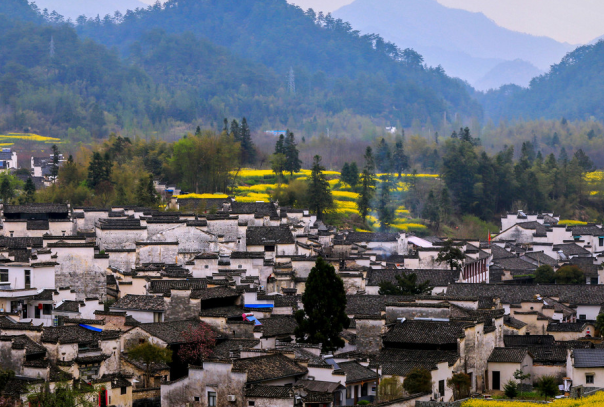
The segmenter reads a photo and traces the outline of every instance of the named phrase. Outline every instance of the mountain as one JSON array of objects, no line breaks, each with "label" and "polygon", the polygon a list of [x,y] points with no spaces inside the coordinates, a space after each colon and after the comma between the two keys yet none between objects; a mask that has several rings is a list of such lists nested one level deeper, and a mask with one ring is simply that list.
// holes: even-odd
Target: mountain
[{"label": "mountain", "polygon": [[410,125],[413,120],[438,122],[445,111],[454,111],[465,117],[481,117],[481,109],[469,95],[463,83],[449,77],[440,69],[427,69],[421,65],[421,56],[412,51],[404,52],[375,34],[361,35],[346,22],[311,12],[305,12],[283,0],[168,0],[165,5],[138,11],[114,23],[90,20],[76,28],[80,34],[111,47],[117,47],[128,59],[133,57],[132,50],[142,37],[152,31],[162,30],[169,34],[181,35],[187,32],[230,50],[235,55],[272,69],[279,78],[277,85],[292,93],[288,83],[291,78],[296,89],[296,102],[290,101],[298,110],[280,113],[281,124],[292,120],[298,124],[318,113],[338,114],[345,111],[383,119],[388,123]]},{"label": "mountain", "polygon": [[492,69],[479,80],[474,83],[474,87],[478,90],[486,91],[492,89],[497,89],[506,84],[515,84],[524,87],[528,87],[532,79],[544,73],[529,62],[518,59],[513,61],[505,61],[499,64]]},{"label": "mountain", "polygon": [[412,48],[424,56],[426,63],[433,66],[442,65],[446,72],[473,83],[479,79],[501,62],[519,59],[530,62],[541,70],[546,70],[574,48],[572,45],[558,42],[550,38],[534,36],[509,30],[501,27],[481,13],[476,13],[446,7],[433,0],[356,0],[352,4],[345,6],[333,13],[334,17],[347,21],[362,32],[375,32],[402,48]]},{"label": "mountain", "polygon": [[360,36],[347,24],[327,16],[306,13],[282,0],[171,0],[164,5],[143,9],[121,16],[81,19],[76,26],[62,23],[58,16],[26,8],[24,0],[1,0],[0,5],[0,132],[26,129],[69,138],[73,142],[104,136],[115,130],[129,135],[148,134],[171,135],[201,123],[217,127],[224,117],[246,117],[255,127],[302,129],[307,137],[317,133],[328,120],[349,137],[372,137],[365,130],[376,126],[438,123],[444,112],[470,118],[482,118],[482,110],[463,82],[449,77],[440,69],[423,67],[420,55],[410,50],[401,50],[376,35]]},{"label": "mountain", "polygon": [[580,47],[565,56],[560,63],[553,65],[547,73],[533,79],[528,90],[515,87],[504,87],[497,91],[487,92],[483,97],[479,96],[489,117],[496,118],[515,118],[522,117],[526,119],[535,118],[559,119],[563,117],[570,120],[594,118],[600,120],[604,120],[604,82],[601,77],[604,70],[604,42],[599,42],[593,45],[588,45]]},{"label": "mountain", "polygon": [[96,17],[98,14],[102,19],[106,14],[113,15],[116,10],[124,13],[128,10],[133,10],[140,8],[148,7],[146,4],[138,0],[34,0],[40,10],[48,9],[49,11],[55,11],[66,18],[70,18],[73,20],[82,15]]}]

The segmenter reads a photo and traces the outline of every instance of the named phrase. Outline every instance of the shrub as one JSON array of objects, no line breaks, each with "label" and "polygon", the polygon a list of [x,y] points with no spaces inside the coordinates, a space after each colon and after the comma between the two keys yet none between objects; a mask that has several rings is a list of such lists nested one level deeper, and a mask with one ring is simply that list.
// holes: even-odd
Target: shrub
[{"label": "shrub", "polygon": [[543,396],[545,399],[553,397],[559,394],[559,390],[557,380],[554,376],[543,376],[536,380],[535,388],[539,394]]},{"label": "shrub", "polygon": [[517,383],[513,380],[510,379],[504,386],[503,390],[504,390],[505,395],[509,398],[513,398],[517,397],[518,393],[518,387]]},{"label": "shrub", "polygon": [[403,382],[403,387],[409,394],[426,393],[430,393],[432,390],[432,379],[430,371],[424,368],[414,368],[406,377]]}]

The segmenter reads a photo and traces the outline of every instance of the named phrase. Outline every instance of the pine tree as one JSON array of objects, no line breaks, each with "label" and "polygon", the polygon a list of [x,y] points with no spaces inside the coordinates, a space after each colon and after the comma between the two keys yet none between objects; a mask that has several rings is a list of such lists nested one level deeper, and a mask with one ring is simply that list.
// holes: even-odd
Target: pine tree
[{"label": "pine tree", "polygon": [[285,171],[290,172],[290,176],[293,176],[293,173],[300,171],[302,162],[299,158],[299,152],[295,141],[295,137],[293,133],[288,130],[284,145],[284,153],[286,158],[285,167]]},{"label": "pine tree", "polygon": [[57,179],[59,172],[59,168],[60,154],[59,150],[57,146],[53,144],[51,149],[53,153],[52,158],[52,163],[50,171],[50,176],[52,180],[53,183],[55,183]]},{"label": "pine tree", "polygon": [[281,134],[278,139],[275,146],[275,150],[274,154],[285,154],[285,138],[283,134]]},{"label": "pine tree", "polygon": [[15,197],[15,189],[9,178],[11,176],[4,174],[0,183],[0,196],[2,199],[3,204],[9,204],[11,199]]},{"label": "pine tree", "polygon": [[256,151],[251,136],[251,132],[246,119],[245,116],[242,120],[240,132],[241,136],[241,165],[253,165],[256,160]]},{"label": "pine tree", "polygon": [[439,229],[440,225],[440,215],[439,206],[434,193],[431,189],[428,195],[423,211],[422,216],[425,219],[429,220],[432,226],[437,230]]},{"label": "pine tree", "polygon": [[[380,192],[377,204],[377,212],[380,223],[380,230],[385,231],[389,230],[390,226],[394,221],[395,217],[395,209],[393,205],[391,195],[393,187],[392,178],[388,172],[387,174],[383,176],[380,186]],[[389,172],[389,167],[386,167],[387,171]]]},{"label": "pine tree", "polygon": [[26,182],[24,188],[24,192],[23,203],[31,203],[35,202],[35,198],[36,188],[32,178],[30,177],[29,177]]},{"label": "pine tree", "polygon": [[446,187],[443,187],[440,193],[439,202],[440,217],[442,221],[447,222],[451,214],[451,202],[448,190]]},{"label": "pine tree", "polygon": [[347,180],[349,178],[350,174],[350,168],[348,162],[345,162],[341,170],[341,181],[348,183]]},{"label": "pine tree", "polygon": [[399,179],[401,178],[402,172],[409,168],[409,158],[405,155],[403,143],[401,140],[398,140],[395,145],[395,151],[393,157],[394,170],[397,174]]},{"label": "pine tree", "polygon": [[347,184],[354,190],[359,182],[359,171],[356,162],[350,163],[352,164],[345,163],[341,171],[341,180]]},{"label": "pine tree", "polygon": [[317,219],[321,220],[323,217],[323,213],[328,209],[333,207],[333,198],[329,183],[322,172],[326,170],[321,163],[321,157],[317,155],[314,158],[308,186],[308,198],[309,204],[313,211],[317,215]]},{"label": "pine tree", "polygon": [[100,184],[104,182],[108,182],[110,180],[112,163],[107,153],[103,156],[98,152],[94,152],[89,166],[88,173],[88,178],[87,183],[89,188],[94,189]]},{"label": "pine tree", "polygon": [[195,132],[195,136],[197,137],[201,137],[201,129],[199,125],[198,125]]},{"label": "pine tree", "polygon": [[366,220],[375,192],[375,167],[371,147],[367,147],[365,155],[365,166],[361,175],[360,181],[361,185],[358,199],[357,200],[357,207],[364,221]]},{"label": "pine tree", "polygon": [[323,352],[331,352],[344,346],[344,342],[340,336],[341,332],[349,327],[350,321],[346,314],[346,306],[347,300],[343,282],[336,272],[333,266],[319,258],[309,274],[302,300],[304,307],[294,315],[298,325],[295,330],[295,334],[299,342],[305,342],[322,345]]},{"label": "pine tree", "polygon": [[389,145],[388,145],[383,137],[380,142],[378,147],[376,156],[377,162],[377,167],[379,171],[383,173],[388,172],[392,170],[392,156]]},{"label": "pine tree", "polygon": [[241,136],[241,128],[238,123],[237,120],[233,119],[231,123],[230,131],[230,135],[233,137],[236,142],[241,142],[242,137]]}]

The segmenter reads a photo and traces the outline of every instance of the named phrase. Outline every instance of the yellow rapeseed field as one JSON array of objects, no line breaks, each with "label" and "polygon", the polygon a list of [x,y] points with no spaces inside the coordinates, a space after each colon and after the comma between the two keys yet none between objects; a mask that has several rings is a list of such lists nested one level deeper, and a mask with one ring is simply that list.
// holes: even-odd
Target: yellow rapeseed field
[{"label": "yellow rapeseed field", "polygon": [[23,133],[9,133],[6,135],[0,135],[0,140],[5,140],[12,139],[23,140],[43,142],[60,142],[62,139],[56,138],[43,136],[35,134]]},{"label": "yellow rapeseed field", "polygon": [[576,220],[560,220],[558,223],[558,225],[567,226],[583,226],[587,225],[587,222],[580,221]]},{"label": "yellow rapeseed field", "polygon": [[228,195],[222,194],[209,194],[207,193],[203,194],[199,194],[191,193],[189,194],[176,196],[176,198],[183,199],[193,198],[194,199],[213,199],[211,198],[220,199],[224,199],[228,198]]},{"label": "yellow rapeseed field", "polygon": [[[604,406],[604,392],[600,392],[588,397],[580,399],[561,399],[555,400],[547,406],[556,407],[600,407]],[[462,407],[536,407],[542,405],[537,403],[514,401],[492,401],[486,400],[474,399],[466,401],[462,405]]]}]

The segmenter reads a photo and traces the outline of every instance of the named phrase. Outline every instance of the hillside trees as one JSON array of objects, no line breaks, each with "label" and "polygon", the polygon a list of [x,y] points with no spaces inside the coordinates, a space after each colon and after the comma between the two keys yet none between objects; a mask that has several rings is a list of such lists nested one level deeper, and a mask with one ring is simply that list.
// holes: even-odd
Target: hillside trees
[{"label": "hillside trees", "polygon": [[313,213],[317,215],[317,220],[322,220],[325,211],[333,207],[334,204],[330,186],[323,172],[325,169],[321,162],[321,157],[317,155],[314,158],[310,177],[308,181],[308,187],[307,191],[308,197],[308,203]]}]

